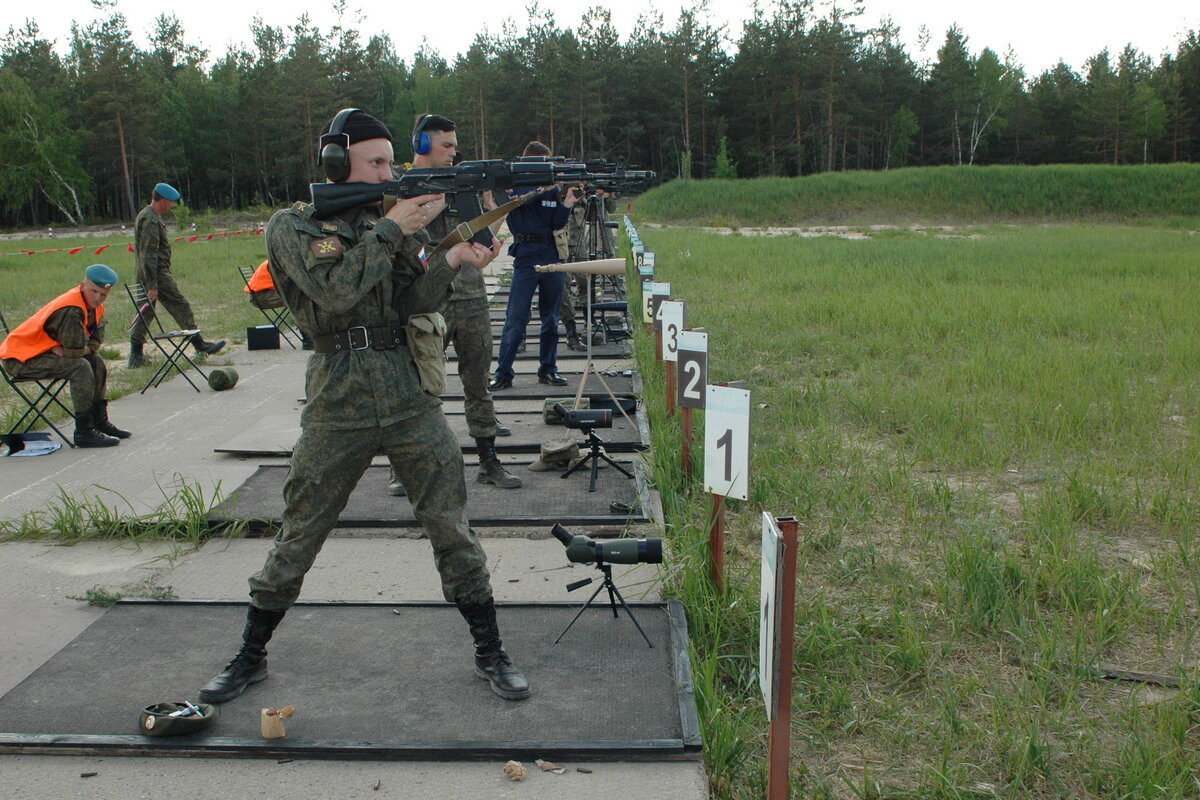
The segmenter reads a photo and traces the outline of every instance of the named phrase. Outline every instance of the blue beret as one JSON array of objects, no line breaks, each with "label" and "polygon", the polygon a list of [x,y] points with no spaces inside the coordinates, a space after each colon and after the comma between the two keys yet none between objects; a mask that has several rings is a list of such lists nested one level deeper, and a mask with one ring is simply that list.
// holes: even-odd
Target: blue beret
[{"label": "blue beret", "polygon": [[98,286],[102,288],[108,288],[114,285],[118,280],[118,275],[111,267],[101,264],[95,264],[86,268],[85,273],[85,278]]},{"label": "blue beret", "polygon": [[154,191],[158,193],[161,197],[174,202],[179,200],[181,196],[179,191],[169,184],[163,183],[159,183],[154,186]]}]

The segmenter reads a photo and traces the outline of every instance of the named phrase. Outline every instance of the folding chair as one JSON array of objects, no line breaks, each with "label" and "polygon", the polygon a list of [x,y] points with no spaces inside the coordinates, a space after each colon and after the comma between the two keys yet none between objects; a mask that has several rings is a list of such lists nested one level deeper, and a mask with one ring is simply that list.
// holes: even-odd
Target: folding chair
[{"label": "folding chair", "polygon": [[[26,410],[13,426],[7,432],[5,436],[29,432],[38,418],[50,428],[70,447],[75,447],[72,438],[64,434],[47,415],[52,405],[56,405],[72,419],[74,413],[59,398],[60,393],[69,386],[69,382],[65,379],[12,378],[0,367],[0,373],[6,382],[26,405]],[[6,337],[11,330],[0,312],[0,329]],[[26,384],[30,390],[28,394],[19,384]]]},{"label": "folding chair", "polygon": [[[290,312],[286,306],[275,308],[262,308],[255,306],[261,312],[271,325],[275,327],[292,348],[296,350],[296,345],[288,335],[290,333],[298,340],[302,337],[291,321]],[[248,291],[250,288],[250,281],[255,269],[238,266],[238,271]]]},{"label": "folding chair", "polygon": [[[192,342],[192,338],[202,332],[198,329],[165,331],[160,321],[143,285],[138,283],[124,285],[135,311],[136,319],[133,325],[140,324],[144,326],[149,340],[153,343],[163,356],[164,360],[140,392],[144,394],[147,389],[159,386],[174,369],[199,393],[200,389],[192,380],[180,362],[184,361],[198,372],[203,379],[207,381],[207,376],[187,354],[186,347]],[[156,326],[158,333],[154,332]]]}]

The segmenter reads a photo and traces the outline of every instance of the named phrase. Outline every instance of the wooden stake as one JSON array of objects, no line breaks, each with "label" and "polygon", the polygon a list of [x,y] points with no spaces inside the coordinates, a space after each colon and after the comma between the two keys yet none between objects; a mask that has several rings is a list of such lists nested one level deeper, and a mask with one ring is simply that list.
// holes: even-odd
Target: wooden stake
[{"label": "wooden stake", "polygon": [[779,600],[779,615],[780,635],[776,656],[778,660],[776,712],[770,724],[768,746],[769,752],[767,800],[787,800],[789,792],[790,750],[790,729],[794,648],[797,541],[798,522],[794,517],[776,518],[784,540],[782,585]]},{"label": "wooden stake", "polygon": [[725,508],[723,503],[724,497],[713,493],[713,507],[711,524],[709,532],[710,556],[710,573],[713,581],[718,590],[723,590],[724,535]]}]

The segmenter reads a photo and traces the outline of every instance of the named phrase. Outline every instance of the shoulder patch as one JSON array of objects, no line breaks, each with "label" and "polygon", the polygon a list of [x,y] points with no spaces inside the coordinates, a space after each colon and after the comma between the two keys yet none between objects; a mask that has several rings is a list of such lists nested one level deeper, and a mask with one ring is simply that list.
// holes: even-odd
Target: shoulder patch
[{"label": "shoulder patch", "polygon": [[311,242],[310,247],[315,255],[319,258],[324,258],[341,255],[343,252],[343,247],[340,239],[336,236],[331,236]]}]

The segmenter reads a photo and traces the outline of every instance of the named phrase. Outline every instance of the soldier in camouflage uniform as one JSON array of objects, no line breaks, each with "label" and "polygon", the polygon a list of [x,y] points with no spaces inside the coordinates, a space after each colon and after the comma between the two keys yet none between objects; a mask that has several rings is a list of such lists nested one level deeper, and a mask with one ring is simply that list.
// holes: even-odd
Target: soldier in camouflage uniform
[{"label": "soldier in camouflage uniform", "polygon": [[[140,212],[135,222],[135,242],[136,280],[143,285],[152,304],[160,301],[183,331],[196,329],[195,320],[190,304],[179,289],[171,270],[171,245],[162,216],[181,198],[178,190],[164,182],[154,186],[151,203]],[[145,326],[139,321],[133,325],[130,339],[131,347],[127,366],[132,368],[144,365],[143,349],[147,332]],[[192,343],[198,353],[213,354],[224,348],[225,341],[206,342],[199,333],[192,337]]]},{"label": "soldier in camouflage uniform", "polygon": [[[594,257],[607,258],[615,254],[611,230],[606,227],[601,229],[604,240],[603,251],[595,253],[590,252],[588,237],[587,213],[591,198],[575,204],[571,210],[571,215],[568,221],[569,262],[586,261]],[[586,306],[586,294],[590,287],[589,276],[575,273],[564,273],[566,280],[559,315],[567,335],[567,345],[570,350],[586,351],[586,346],[577,332],[576,319],[576,306]],[[595,194],[606,213],[612,213],[616,207],[616,198],[605,190],[597,189]],[[578,197],[583,197],[583,190],[577,187],[573,190]]]},{"label": "soldier in camouflage uniform", "polygon": [[[224,670],[199,691],[201,701],[223,703],[267,676],[266,643],[300,592],[303,581],[353,489],[378,452],[388,455],[407,487],[414,511],[432,545],[445,599],[459,606],[476,644],[475,672],[506,700],[528,697],[529,683],[510,661],[501,644],[485,555],[464,513],[467,499],[460,448],[442,415],[439,398],[423,390],[403,324],[409,315],[430,312],[442,303],[459,269],[483,269],[500,250],[463,242],[423,263],[424,225],[445,207],[440,194],[398,201],[385,215],[378,204],[366,205],[323,220],[315,219],[312,204],[298,203],[273,215],[266,232],[270,271],[298,326],[315,341],[306,372],[306,404],[284,491],[283,525],[262,569],[250,579],[251,599],[241,649]],[[333,120],[334,133],[322,136],[322,164],[329,178],[379,184],[391,178],[393,151],[390,131],[379,120],[358,110],[346,109]],[[331,155],[345,151],[347,164],[329,166]]]},{"label": "soldier in camouflage uniform", "polygon": [[[480,464],[477,481],[508,489],[520,488],[522,480],[505,470],[496,453],[495,437],[511,435],[511,431],[497,422],[493,399],[487,387],[492,357],[493,340],[486,290],[482,272],[475,270],[461,270],[453,282],[451,295],[439,309],[446,322],[446,346],[453,342],[458,360],[458,373],[463,385],[465,413],[469,434],[475,441]],[[412,167],[451,167],[457,152],[456,124],[445,117],[427,114],[418,119],[411,142],[414,153]],[[425,226],[433,242],[440,241],[460,222],[458,211],[452,204],[451,197],[446,208]],[[404,494],[405,490],[394,466],[389,482],[389,492],[394,495]],[[494,226],[498,231],[499,221]]]}]

